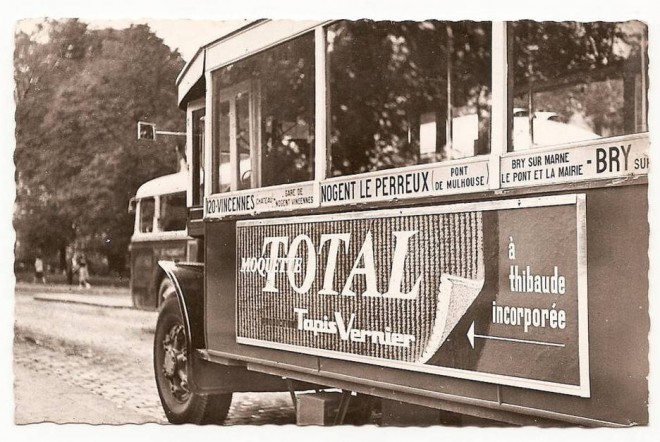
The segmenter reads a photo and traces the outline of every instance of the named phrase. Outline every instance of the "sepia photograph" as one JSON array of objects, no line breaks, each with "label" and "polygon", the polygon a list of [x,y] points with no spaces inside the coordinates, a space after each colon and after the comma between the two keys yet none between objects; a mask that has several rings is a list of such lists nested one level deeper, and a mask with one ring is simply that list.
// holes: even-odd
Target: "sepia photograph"
[{"label": "sepia photograph", "polygon": [[576,8],[561,0],[549,12],[531,8],[499,10],[492,4],[477,13],[423,1],[407,9],[397,2],[371,2],[343,8],[285,1],[281,10],[260,1],[224,10],[210,2],[174,9],[148,2],[126,10],[107,4],[96,13],[91,5],[65,1],[62,10],[30,4],[8,15],[5,36],[5,138],[10,144],[2,165],[7,186],[3,235],[4,324],[6,424],[17,437],[47,439],[83,429],[85,438],[114,437],[113,429],[179,438],[194,434],[235,440],[294,440],[342,435],[387,440],[420,434],[419,438],[554,437],[653,438],[655,395],[653,268],[653,177],[650,158],[653,126],[653,76],[656,24],[645,1],[630,3],[629,10]]}]

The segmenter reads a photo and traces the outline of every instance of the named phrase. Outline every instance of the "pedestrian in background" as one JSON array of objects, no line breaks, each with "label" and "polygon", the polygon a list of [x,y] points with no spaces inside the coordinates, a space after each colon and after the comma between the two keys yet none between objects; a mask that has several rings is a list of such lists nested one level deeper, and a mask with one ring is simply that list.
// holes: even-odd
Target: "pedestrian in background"
[{"label": "pedestrian in background", "polygon": [[84,254],[81,254],[78,259],[78,270],[79,288],[85,287],[90,289],[91,285],[88,281],[89,276],[89,272],[85,256]]},{"label": "pedestrian in background", "polygon": [[68,245],[65,252],[65,271],[67,279],[67,285],[73,285],[73,275],[75,271],[75,256]]},{"label": "pedestrian in background", "polygon": [[46,283],[46,281],[44,271],[44,264],[40,254],[39,252],[36,256],[34,264],[35,276],[35,282],[40,282],[44,284]]}]

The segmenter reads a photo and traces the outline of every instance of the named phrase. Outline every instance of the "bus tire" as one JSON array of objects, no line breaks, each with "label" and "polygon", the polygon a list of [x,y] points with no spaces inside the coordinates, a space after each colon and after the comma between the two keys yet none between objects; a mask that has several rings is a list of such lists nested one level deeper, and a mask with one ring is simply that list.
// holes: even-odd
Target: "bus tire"
[{"label": "bus tire", "polygon": [[188,381],[189,365],[185,332],[182,317],[176,296],[170,296],[164,300],[157,321],[154,344],[154,366],[157,388],[164,411],[169,422],[175,424],[191,423],[196,424],[219,424],[223,423],[228,413],[232,398],[232,393],[213,395],[201,395],[190,390]]}]

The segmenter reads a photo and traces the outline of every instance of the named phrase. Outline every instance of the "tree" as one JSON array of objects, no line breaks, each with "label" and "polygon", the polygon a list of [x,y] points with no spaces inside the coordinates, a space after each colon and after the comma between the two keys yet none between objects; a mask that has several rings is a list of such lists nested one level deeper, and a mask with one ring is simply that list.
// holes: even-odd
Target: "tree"
[{"label": "tree", "polygon": [[37,34],[19,33],[16,38],[15,67],[16,89],[16,133],[17,207],[15,218],[17,234],[30,250],[40,247],[46,252],[59,252],[63,258],[65,246],[74,241],[105,256],[111,269],[119,272],[123,270],[132,228],[132,216],[127,213],[128,201],[142,183],[154,177],[175,171],[177,165],[173,141],[163,140],[148,145],[135,139],[135,125],[138,120],[150,120],[167,130],[181,130],[185,117],[177,110],[175,79],[183,65],[180,55],[172,51],[144,24],[123,30],[91,30],[77,20],[45,21],[38,32],[47,34],[45,41],[40,41]]}]

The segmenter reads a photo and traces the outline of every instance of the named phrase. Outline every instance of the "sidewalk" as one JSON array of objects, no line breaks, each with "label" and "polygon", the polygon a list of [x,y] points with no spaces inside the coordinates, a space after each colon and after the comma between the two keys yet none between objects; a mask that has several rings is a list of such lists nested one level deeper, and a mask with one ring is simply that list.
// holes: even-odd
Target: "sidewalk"
[{"label": "sidewalk", "polygon": [[57,284],[16,283],[16,292],[20,293],[32,294],[35,300],[51,302],[63,302],[115,308],[132,308],[133,306],[129,290],[127,288],[107,287],[77,288],[77,286],[73,286]]}]

